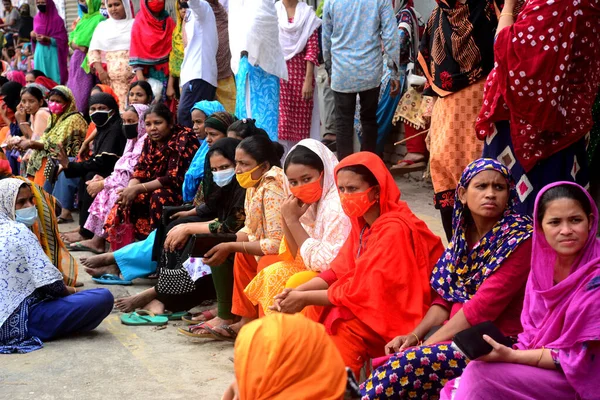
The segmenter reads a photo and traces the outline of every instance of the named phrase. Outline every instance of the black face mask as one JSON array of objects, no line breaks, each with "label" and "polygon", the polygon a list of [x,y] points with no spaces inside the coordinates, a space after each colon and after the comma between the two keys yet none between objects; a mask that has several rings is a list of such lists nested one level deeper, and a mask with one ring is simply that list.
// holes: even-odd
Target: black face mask
[{"label": "black face mask", "polygon": [[138,124],[123,124],[122,126],[122,130],[124,135],[127,139],[136,139],[138,135]]},{"label": "black face mask", "polygon": [[108,121],[111,117],[111,111],[97,111],[90,115],[90,118],[94,124],[98,127],[103,127]]},{"label": "black face mask", "polygon": [[47,8],[48,7],[44,4],[39,4],[41,5],[37,5],[38,12],[39,11],[43,13],[45,13]]}]

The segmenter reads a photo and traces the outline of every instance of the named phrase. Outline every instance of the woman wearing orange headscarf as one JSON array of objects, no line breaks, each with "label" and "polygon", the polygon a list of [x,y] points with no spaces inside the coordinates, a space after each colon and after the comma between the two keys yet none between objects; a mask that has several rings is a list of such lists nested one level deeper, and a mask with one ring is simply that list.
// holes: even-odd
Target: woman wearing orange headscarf
[{"label": "woman wearing orange headscarf", "polygon": [[431,299],[429,280],[432,269],[444,249],[441,242],[400,198],[400,193],[393,178],[379,157],[372,153],[360,152],[345,158],[335,169],[336,180],[343,209],[352,221],[352,232],[328,271],[295,289],[287,289],[276,297],[274,309],[288,313],[298,312],[306,306],[327,306],[305,310],[308,316],[323,323],[340,351],[345,363],[357,376],[366,360],[384,355],[386,343],[397,335],[414,328],[420,321],[428,309]]},{"label": "woman wearing orange headscarf", "polygon": [[343,361],[336,347],[325,331],[322,325],[316,323],[299,314],[292,315],[274,314],[249,323],[243,327],[237,338],[234,350],[236,382],[232,384],[223,397],[223,400],[266,400],[308,399],[331,400],[342,400],[348,381]]}]

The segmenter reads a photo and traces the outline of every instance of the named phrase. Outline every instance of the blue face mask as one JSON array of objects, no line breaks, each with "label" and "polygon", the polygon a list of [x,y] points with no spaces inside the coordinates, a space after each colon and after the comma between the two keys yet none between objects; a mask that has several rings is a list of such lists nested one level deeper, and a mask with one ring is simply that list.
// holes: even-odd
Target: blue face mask
[{"label": "blue face mask", "polygon": [[35,206],[25,208],[21,209],[15,211],[16,217],[16,221],[24,224],[29,227],[33,226],[38,219],[38,215],[37,210]]},{"label": "blue face mask", "polygon": [[223,187],[229,184],[232,180],[235,175],[235,170],[234,168],[230,168],[225,170],[212,172],[214,182],[220,187]]}]

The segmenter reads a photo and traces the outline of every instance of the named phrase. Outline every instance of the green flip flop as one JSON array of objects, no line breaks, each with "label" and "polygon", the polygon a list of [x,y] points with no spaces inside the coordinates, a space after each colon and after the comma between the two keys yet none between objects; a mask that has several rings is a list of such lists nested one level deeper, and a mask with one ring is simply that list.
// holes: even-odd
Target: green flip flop
[{"label": "green flip flop", "polygon": [[190,312],[185,311],[175,312],[175,313],[166,311],[168,312],[161,314],[156,315],[162,317],[167,317],[169,321],[173,321],[180,320],[184,317],[188,316]]},{"label": "green flip flop", "polygon": [[138,310],[127,314],[123,314],[120,319],[121,319],[122,324],[130,326],[159,326],[166,325],[169,319],[165,316],[158,316],[151,312],[146,310]]}]

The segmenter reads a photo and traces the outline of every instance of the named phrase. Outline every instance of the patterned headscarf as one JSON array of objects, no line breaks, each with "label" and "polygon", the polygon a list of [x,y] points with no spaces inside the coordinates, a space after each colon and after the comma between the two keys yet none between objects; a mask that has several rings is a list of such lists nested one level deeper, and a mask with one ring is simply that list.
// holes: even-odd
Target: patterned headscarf
[{"label": "patterned headscarf", "polygon": [[[533,222],[530,217],[517,214],[516,207],[519,201],[514,182],[508,169],[496,160],[490,159],[479,159],[470,163],[464,171],[456,191],[453,222],[453,236],[445,252],[438,261],[432,272],[430,283],[433,289],[444,299],[451,302],[465,303],[476,293],[480,286],[512,253],[517,247],[531,236],[533,232]],[[459,187],[467,188],[471,180],[479,173],[488,170],[496,171],[504,176],[509,186],[509,194],[507,206],[502,217],[486,235],[470,250],[466,238],[467,225],[464,205],[457,196]]]},{"label": "patterned headscarf", "polygon": [[235,117],[231,114],[226,112],[216,112],[206,119],[204,124],[205,128],[208,127],[215,129],[224,134],[227,134],[228,127],[235,121]]}]

